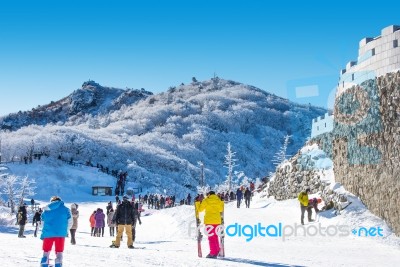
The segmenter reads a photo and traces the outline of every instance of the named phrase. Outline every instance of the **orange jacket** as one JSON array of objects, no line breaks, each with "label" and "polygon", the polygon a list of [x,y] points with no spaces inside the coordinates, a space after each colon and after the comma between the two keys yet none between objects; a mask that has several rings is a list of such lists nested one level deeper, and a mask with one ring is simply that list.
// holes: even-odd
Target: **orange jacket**
[{"label": "orange jacket", "polygon": [[95,217],[93,213],[90,217],[90,219],[89,219],[91,227],[95,227]]}]

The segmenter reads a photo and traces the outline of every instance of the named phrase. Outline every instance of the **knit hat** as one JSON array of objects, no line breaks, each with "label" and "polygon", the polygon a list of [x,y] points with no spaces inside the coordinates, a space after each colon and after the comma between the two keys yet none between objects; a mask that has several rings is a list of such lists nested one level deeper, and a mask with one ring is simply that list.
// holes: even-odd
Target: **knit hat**
[{"label": "knit hat", "polygon": [[50,202],[57,201],[61,201],[61,198],[58,196],[53,196],[50,198]]}]

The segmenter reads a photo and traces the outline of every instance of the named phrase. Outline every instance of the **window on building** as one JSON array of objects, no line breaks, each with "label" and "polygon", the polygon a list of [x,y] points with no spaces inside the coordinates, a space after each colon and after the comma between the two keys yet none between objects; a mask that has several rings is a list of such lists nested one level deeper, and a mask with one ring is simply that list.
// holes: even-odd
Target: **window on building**
[{"label": "window on building", "polygon": [[319,131],[319,126],[317,126],[317,131]]},{"label": "window on building", "polygon": [[371,51],[372,56],[376,55],[375,54],[375,49],[374,47]]},{"label": "window on building", "polygon": [[325,127],[326,129],[326,123],[324,123]]},{"label": "window on building", "polygon": [[393,40],[393,48],[399,47],[398,46],[398,40],[396,39],[397,40]]},{"label": "window on building", "polygon": [[352,81],[354,81],[354,72],[352,75]]}]

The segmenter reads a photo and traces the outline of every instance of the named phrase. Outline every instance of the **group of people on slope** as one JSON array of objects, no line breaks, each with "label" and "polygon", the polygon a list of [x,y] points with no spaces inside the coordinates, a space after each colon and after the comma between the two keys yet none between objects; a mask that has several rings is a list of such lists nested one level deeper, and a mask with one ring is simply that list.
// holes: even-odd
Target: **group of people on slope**
[{"label": "group of people on slope", "polygon": [[240,208],[242,199],[244,198],[245,200],[246,209],[250,207],[250,203],[252,195],[252,194],[249,188],[247,187],[246,189],[242,188],[238,188],[236,192],[237,206],[237,208]]},{"label": "group of people on slope", "polygon": [[306,189],[300,192],[298,196],[298,199],[300,203],[301,217],[301,224],[304,225],[304,215],[306,210],[307,212],[307,216],[308,222],[312,222],[315,221],[311,218],[312,216],[312,210],[313,208],[317,214],[319,211],[318,206],[318,202],[316,198],[310,199],[309,198],[309,193],[312,191],[308,188],[306,188]]},{"label": "group of people on slope", "polygon": [[[54,245],[56,255],[54,267],[62,267],[63,255],[65,239],[68,235],[68,229],[71,236],[71,244],[76,245],[75,235],[78,224],[79,213],[77,204],[72,204],[70,209],[66,207],[61,198],[57,196],[53,196],[50,200],[50,204],[46,205],[43,209],[39,208],[33,216],[32,225],[35,226],[34,236],[37,237],[38,227],[42,225],[42,231],[40,237],[43,241],[42,245],[43,253],[41,260],[41,267],[49,267],[49,255]],[[21,205],[18,210],[17,217],[17,222],[19,226],[18,238],[25,238],[24,233],[25,224],[27,223],[27,211],[25,205]]]}]

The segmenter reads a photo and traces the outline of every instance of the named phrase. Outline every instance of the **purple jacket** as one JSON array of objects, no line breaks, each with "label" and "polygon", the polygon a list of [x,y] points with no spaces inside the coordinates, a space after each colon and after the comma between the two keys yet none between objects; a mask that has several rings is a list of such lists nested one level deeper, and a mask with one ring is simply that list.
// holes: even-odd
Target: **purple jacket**
[{"label": "purple jacket", "polygon": [[105,214],[100,210],[98,210],[95,215],[95,226],[96,228],[100,228],[105,227]]}]

